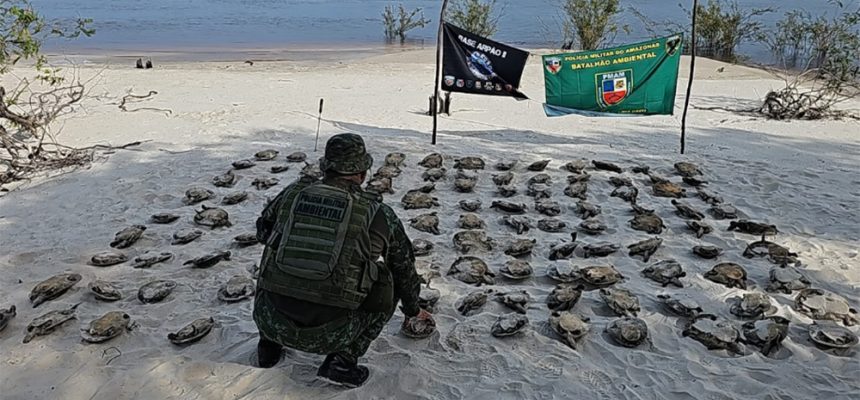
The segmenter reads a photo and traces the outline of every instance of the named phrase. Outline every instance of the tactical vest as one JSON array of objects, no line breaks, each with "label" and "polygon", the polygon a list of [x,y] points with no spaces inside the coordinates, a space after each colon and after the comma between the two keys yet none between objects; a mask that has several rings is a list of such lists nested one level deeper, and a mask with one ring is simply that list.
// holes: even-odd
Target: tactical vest
[{"label": "tactical vest", "polygon": [[314,303],[355,310],[363,303],[378,276],[376,265],[370,258],[371,250],[369,228],[379,208],[378,196],[368,193],[353,193],[318,181],[312,184],[296,184],[294,189],[286,194],[278,214],[274,236],[280,238],[278,243],[270,243],[269,256],[258,283],[262,289],[286,296]]}]

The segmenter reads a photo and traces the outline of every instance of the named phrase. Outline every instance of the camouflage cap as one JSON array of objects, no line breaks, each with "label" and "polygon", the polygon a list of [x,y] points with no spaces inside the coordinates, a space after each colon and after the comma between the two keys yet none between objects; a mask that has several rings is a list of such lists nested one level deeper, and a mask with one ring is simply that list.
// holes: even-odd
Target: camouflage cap
[{"label": "camouflage cap", "polygon": [[346,133],[336,135],[330,138],[327,142],[324,157],[320,159],[320,169],[323,171],[333,171],[343,175],[357,174],[368,171],[371,167],[373,163],[373,159],[371,155],[366,152],[365,144],[363,138],[356,134]]}]

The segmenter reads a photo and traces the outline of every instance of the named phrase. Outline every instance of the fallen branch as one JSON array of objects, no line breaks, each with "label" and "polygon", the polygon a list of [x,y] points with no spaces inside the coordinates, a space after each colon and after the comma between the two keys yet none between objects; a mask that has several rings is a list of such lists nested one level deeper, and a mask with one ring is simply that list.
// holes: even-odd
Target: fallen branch
[{"label": "fallen branch", "polygon": [[168,109],[155,108],[151,107],[144,107],[133,109],[127,109],[127,103],[139,102],[151,99],[159,93],[153,90],[145,95],[137,95],[130,93],[124,96],[118,106],[120,110],[127,112],[150,111],[164,112],[168,115],[172,115],[172,110]]}]

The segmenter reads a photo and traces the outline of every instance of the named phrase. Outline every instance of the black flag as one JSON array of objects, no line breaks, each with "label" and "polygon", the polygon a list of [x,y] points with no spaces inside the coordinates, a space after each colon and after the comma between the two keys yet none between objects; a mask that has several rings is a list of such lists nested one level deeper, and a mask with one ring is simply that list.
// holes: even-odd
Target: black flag
[{"label": "black flag", "polygon": [[511,96],[520,99],[528,98],[518,90],[521,78],[529,53],[482,37],[466,31],[444,22],[443,51],[443,74],[442,89],[446,91],[501,96]]}]

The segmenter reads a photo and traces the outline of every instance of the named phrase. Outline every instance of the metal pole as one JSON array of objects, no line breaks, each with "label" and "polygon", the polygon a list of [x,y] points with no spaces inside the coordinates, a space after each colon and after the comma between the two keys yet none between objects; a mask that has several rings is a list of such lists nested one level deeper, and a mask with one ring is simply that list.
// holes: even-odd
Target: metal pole
[{"label": "metal pole", "polygon": [[442,47],[443,29],[443,25],[446,9],[448,4],[448,0],[444,0],[441,9],[440,14],[439,27],[437,39],[436,65],[434,91],[432,105],[433,127],[431,144],[435,146],[437,137],[438,115],[439,93],[441,70]]},{"label": "metal pole", "polygon": [[689,79],[686,94],[684,109],[682,118],[681,135],[681,154],[685,154],[686,123],[692,88],[694,77],[695,65],[697,49],[696,30],[698,0],[693,0],[691,42],[691,63],[689,75]]},{"label": "metal pole", "polygon": [[320,101],[319,106],[318,123],[315,143],[314,152],[317,152],[318,146],[319,137],[321,121],[321,117],[323,112],[324,99],[321,98]]}]

